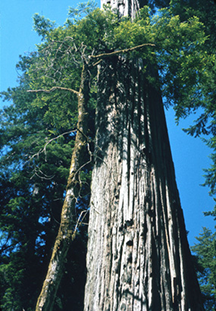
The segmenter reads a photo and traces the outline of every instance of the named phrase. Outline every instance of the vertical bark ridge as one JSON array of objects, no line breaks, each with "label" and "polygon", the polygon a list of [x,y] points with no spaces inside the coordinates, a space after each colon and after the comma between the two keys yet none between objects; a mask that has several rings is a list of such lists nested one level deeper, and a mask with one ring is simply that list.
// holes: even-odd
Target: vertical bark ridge
[{"label": "vertical bark ridge", "polygon": [[189,310],[194,311],[203,310],[200,296],[199,287],[193,270],[183,217],[176,182],[162,102],[160,95],[156,89],[148,83],[142,72],[142,68],[135,63],[125,61],[124,59],[115,57],[99,80],[98,104],[96,120],[97,135],[96,140],[95,164],[92,176],[91,210],[89,224],[89,236],[87,258],[87,278],[85,296],[85,311],[156,311],[160,310],[181,311]]}]

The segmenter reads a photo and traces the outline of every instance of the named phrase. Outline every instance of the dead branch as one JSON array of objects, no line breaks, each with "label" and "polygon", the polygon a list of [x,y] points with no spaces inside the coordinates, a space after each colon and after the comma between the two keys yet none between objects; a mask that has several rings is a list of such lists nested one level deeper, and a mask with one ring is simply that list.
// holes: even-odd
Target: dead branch
[{"label": "dead branch", "polygon": [[89,57],[94,58],[100,58],[107,57],[117,54],[122,53],[126,53],[134,50],[137,49],[141,48],[145,46],[155,46],[155,44],[149,43],[146,43],[133,47],[126,49],[119,50],[108,53],[105,53],[96,55],[92,55]]},{"label": "dead branch", "polygon": [[84,132],[82,131],[78,128],[77,127],[77,131],[79,131],[85,138],[87,142],[91,141],[92,140],[88,138],[85,134],[86,133],[82,133]]},{"label": "dead branch", "polygon": [[[46,175],[43,171],[40,170],[38,166],[35,166],[34,170],[34,174],[30,177],[30,181],[34,176],[36,176],[43,180],[43,179],[45,180],[49,180],[53,179],[55,175],[49,175],[51,176]],[[40,172],[41,176],[39,174]]]},{"label": "dead branch", "polygon": [[[78,219],[76,223],[76,225],[73,232],[72,237],[72,241],[75,239],[78,228],[82,225],[80,224],[83,224],[83,220],[84,220],[88,212],[88,210],[85,210],[81,212]],[[81,215],[85,214],[84,215],[84,216]]]},{"label": "dead branch", "polygon": [[[89,154],[90,158],[89,161],[86,162],[78,168],[74,175],[75,176],[86,166],[92,162],[92,156],[93,156],[91,151],[90,148],[89,143],[87,143],[87,147]],[[81,183],[80,179],[79,182]]]},{"label": "dead branch", "polygon": [[42,148],[36,153],[30,157],[29,158],[23,165],[23,166],[30,161],[35,157],[37,156],[38,158],[40,154],[43,153],[44,153],[46,157],[46,149],[47,145],[51,143],[52,141],[57,139],[65,135],[75,132],[77,130],[70,130],[72,131],[65,132],[53,138],[46,142],[46,143],[43,148]]},{"label": "dead branch", "polygon": [[73,89],[64,87],[56,86],[54,87],[53,87],[49,90],[44,89],[32,90],[27,90],[27,92],[32,93],[37,93],[41,92],[48,93],[52,92],[56,90],[60,90],[67,91],[71,92],[77,95],[79,95],[79,92]]}]

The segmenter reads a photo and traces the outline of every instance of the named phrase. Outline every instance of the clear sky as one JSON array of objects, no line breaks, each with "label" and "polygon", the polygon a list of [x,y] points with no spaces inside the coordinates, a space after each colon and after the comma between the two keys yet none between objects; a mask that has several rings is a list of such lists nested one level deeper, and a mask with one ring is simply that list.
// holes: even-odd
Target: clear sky
[{"label": "clear sky", "polygon": [[[175,126],[173,110],[166,111],[168,128],[176,174],[178,188],[185,217],[186,227],[189,232],[188,236],[190,245],[192,245],[196,242],[195,238],[204,226],[214,230],[214,223],[212,217],[205,217],[202,212],[212,210],[214,205],[213,199],[208,196],[208,188],[200,186],[204,181],[202,168],[208,168],[211,163],[209,157],[210,151],[200,139],[187,136],[181,129],[188,126],[192,121],[194,116],[182,121],[179,126]],[[36,44],[40,43],[40,39],[33,30],[33,18],[34,13],[38,13],[53,21],[56,21],[57,25],[63,25],[66,19],[69,6],[76,7],[77,3],[85,1],[70,0],[1,0],[0,7],[0,91],[4,91],[9,87],[13,87],[17,85],[17,74],[15,66],[19,59],[19,55],[23,55],[34,50]],[[0,108],[4,104],[0,101]],[[99,7],[99,0],[96,1]]]}]

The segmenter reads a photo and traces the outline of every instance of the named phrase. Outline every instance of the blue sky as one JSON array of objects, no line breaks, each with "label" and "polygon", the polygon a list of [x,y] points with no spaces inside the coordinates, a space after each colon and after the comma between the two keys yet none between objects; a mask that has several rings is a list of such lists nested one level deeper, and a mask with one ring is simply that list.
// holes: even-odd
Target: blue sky
[{"label": "blue sky", "polygon": [[[188,238],[191,246],[196,242],[195,237],[199,235],[203,226],[208,227],[213,230],[214,224],[212,217],[205,217],[202,212],[212,210],[214,205],[213,199],[208,196],[208,188],[200,186],[204,181],[203,172],[202,168],[208,168],[211,162],[209,158],[210,151],[200,139],[187,136],[181,129],[191,124],[195,116],[190,116],[188,119],[181,121],[179,127],[175,124],[173,111],[171,109],[166,112],[168,129],[175,168],[178,188],[185,217],[186,227],[189,232]],[[17,74],[15,66],[19,59],[19,55],[23,55],[34,50],[36,44],[40,43],[40,39],[33,30],[33,18],[34,13],[38,13],[51,20],[56,21],[57,25],[63,25],[66,19],[69,6],[76,7],[76,4],[83,1],[71,0],[1,0],[0,7],[0,91],[4,91],[9,87],[13,87],[17,85]],[[4,104],[0,101],[0,108]],[[99,7],[99,0],[96,1]]]}]

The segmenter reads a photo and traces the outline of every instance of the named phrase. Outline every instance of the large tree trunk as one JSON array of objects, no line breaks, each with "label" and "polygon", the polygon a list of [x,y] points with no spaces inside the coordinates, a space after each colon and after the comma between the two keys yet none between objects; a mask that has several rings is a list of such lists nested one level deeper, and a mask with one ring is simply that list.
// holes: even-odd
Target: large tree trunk
[{"label": "large tree trunk", "polygon": [[101,68],[101,73],[99,77],[99,90],[96,123],[97,132],[96,137],[95,162],[92,179],[91,208],[89,226],[89,236],[87,258],[87,280],[85,292],[85,311],[108,311],[120,310],[129,311],[191,310],[196,311],[203,310],[200,291],[192,263],[175,177],[162,101],[159,91],[147,81],[142,73],[141,62],[133,63],[115,56],[110,62],[109,66]]},{"label": "large tree trunk", "polygon": [[145,5],[148,5],[148,0],[101,0],[101,7],[102,9],[104,5],[109,5],[113,8],[112,9],[117,11],[120,16],[130,16],[133,20],[135,17],[136,13],[139,9]]}]

